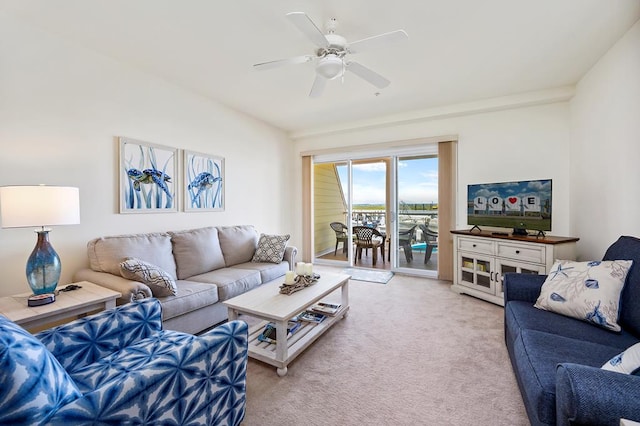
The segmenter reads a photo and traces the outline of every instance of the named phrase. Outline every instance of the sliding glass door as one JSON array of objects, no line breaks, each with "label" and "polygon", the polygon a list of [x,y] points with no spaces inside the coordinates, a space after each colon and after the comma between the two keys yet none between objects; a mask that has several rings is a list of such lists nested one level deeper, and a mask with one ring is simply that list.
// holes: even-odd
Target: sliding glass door
[{"label": "sliding glass door", "polygon": [[435,276],[437,272],[438,244],[438,157],[434,154],[396,157],[397,226],[395,235],[397,260],[396,268],[416,271],[432,271],[424,274]]},{"label": "sliding glass door", "polygon": [[[418,154],[375,156],[329,161],[314,158],[313,171],[313,208],[314,262],[369,268],[398,270],[421,275],[436,276],[438,264],[438,158],[434,148],[428,149],[422,148]],[[356,250],[359,245],[353,230],[358,226],[371,227],[379,245],[374,244],[376,252],[374,265],[373,248],[365,248],[356,260]]]}]

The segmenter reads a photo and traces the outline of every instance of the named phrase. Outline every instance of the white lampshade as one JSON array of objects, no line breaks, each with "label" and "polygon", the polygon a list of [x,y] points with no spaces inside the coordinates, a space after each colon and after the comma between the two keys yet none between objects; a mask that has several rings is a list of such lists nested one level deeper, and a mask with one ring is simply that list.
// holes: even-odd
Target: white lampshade
[{"label": "white lampshade", "polygon": [[0,187],[0,218],[2,228],[62,225],[80,224],[79,189],[74,187],[48,186],[40,185],[38,186],[8,186]]}]

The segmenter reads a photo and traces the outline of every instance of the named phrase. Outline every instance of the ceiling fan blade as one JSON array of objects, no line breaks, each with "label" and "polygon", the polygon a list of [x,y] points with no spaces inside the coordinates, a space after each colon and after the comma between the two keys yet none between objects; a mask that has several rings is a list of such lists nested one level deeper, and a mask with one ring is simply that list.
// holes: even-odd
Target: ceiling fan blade
[{"label": "ceiling fan blade", "polygon": [[329,47],[329,43],[325,36],[322,32],[304,12],[291,12],[286,15],[289,20],[304,34],[315,44],[320,47],[326,48]]},{"label": "ceiling fan blade", "polygon": [[352,72],[375,86],[381,89],[388,86],[391,82],[379,74],[364,66],[356,62],[351,61],[346,64],[346,69]]},{"label": "ceiling fan blade", "polygon": [[305,63],[310,61],[315,57],[311,55],[302,55],[304,56],[293,57],[291,58],[272,61],[261,63],[255,64],[253,65],[254,69],[263,70],[275,68],[286,65],[295,64]]},{"label": "ceiling fan blade", "polygon": [[314,80],[312,88],[309,94],[309,97],[314,98],[320,97],[322,94],[326,85],[327,81],[327,79],[318,74],[316,74],[315,80]]},{"label": "ceiling fan blade", "polygon": [[363,39],[350,43],[347,50],[351,53],[357,53],[382,46],[386,44],[407,40],[409,35],[403,30],[394,31]]}]

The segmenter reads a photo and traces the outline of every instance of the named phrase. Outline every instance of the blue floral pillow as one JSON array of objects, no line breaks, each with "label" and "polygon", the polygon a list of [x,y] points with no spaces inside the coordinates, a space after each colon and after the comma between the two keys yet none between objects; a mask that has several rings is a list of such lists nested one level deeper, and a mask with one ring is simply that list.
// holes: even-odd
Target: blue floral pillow
[{"label": "blue floral pillow", "polygon": [[629,270],[633,262],[629,260],[602,261],[580,262],[564,260],[556,260],[541,288],[541,292],[534,307],[582,320],[613,331],[620,331],[622,327],[618,324],[620,297]]},{"label": "blue floral pillow", "polygon": [[640,375],[640,343],[637,343],[614,357],[602,366],[603,370],[613,371],[624,374],[629,374]]},{"label": "blue floral pillow", "polygon": [[46,420],[61,407],[82,396],[74,382],[52,354],[48,351],[40,341],[19,326],[0,315],[0,424],[38,424]]}]

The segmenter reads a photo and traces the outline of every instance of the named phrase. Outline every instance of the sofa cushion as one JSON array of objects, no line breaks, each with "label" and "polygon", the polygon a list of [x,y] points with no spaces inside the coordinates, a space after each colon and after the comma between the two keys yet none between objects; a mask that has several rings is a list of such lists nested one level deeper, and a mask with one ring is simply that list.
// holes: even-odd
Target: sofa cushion
[{"label": "sofa cushion", "polygon": [[273,235],[261,234],[253,257],[251,262],[267,262],[279,264],[283,259],[286,246],[290,236],[289,234],[283,235]]},{"label": "sofa cushion", "polygon": [[595,327],[588,323],[548,311],[536,309],[530,302],[518,301],[509,301],[505,307],[506,338],[512,341],[518,336],[523,329],[530,329],[552,334],[560,334],[566,337],[614,347],[621,351],[637,342],[637,338],[624,329],[619,333],[613,333],[603,328]]},{"label": "sofa cushion", "polygon": [[120,264],[126,257],[134,257],[155,265],[168,273],[173,279],[177,279],[176,267],[172,251],[171,236],[167,233],[149,233],[147,234],[136,234],[102,237],[91,240],[87,243],[88,255],[91,269],[98,272],[107,272],[120,277]]},{"label": "sofa cushion", "polygon": [[618,322],[620,298],[627,274],[633,262],[628,260],[579,262],[564,260],[557,260],[552,267],[541,289],[541,293],[536,302],[535,307],[585,321],[615,331],[620,331],[621,327]]},{"label": "sofa cushion", "polygon": [[209,305],[215,304],[219,300],[218,295],[218,290],[216,285],[183,280],[177,281],[177,294],[174,296],[157,298],[162,302],[162,317],[163,321],[173,318],[180,315],[188,313]]},{"label": "sofa cushion", "polygon": [[640,343],[637,343],[611,359],[601,367],[605,370],[613,371],[624,374],[640,374]]},{"label": "sofa cushion", "polygon": [[151,290],[153,295],[156,297],[175,295],[177,291],[175,280],[166,272],[155,265],[136,258],[127,258],[120,263],[121,275],[125,278],[132,280],[141,282],[147,285]]},{"label": "sofa cushion", "polygon": [[640,239],[628,236],[621,236],[618,240],[609,247],[602,260],[630,259],[635,260],[627,276],[627,280],[622,293],[620,304],[620,315],[619,324],[625,329],[632,332],[636,336],[640,338],[640,303],[637,302],[640,300]]},{"label": "sofa cushion", "polygon": [[225,267],[225,262],[220,245],[217,228],[213,227],[202,228],[182,231],[169,232],[173,246],[173,254],[175,258],[178,279],[183,280],[188,279],[189,277]]},{"label": "sofa cushion", "polygon": [[223,268],[203,274],[191,277],[190,280],[192,281],[215,284],[218,289],[218,297],[220,302],[236,296],[257,287],[262,283],[260,271],[236,268]]},{"label": "sofa cushion", "polygon": [[290,266],[288,262],[283,261],[278,264],[270,263],[264,263],[248,262],[239,264],[231,267],[232,268],[248,270],[252,270],[259,271],[262,284],[284,276],[287,271],[288,271]]},{"label": "sofa cushion", "polygon": [[220,245],[224,258],[226,267],[238,264],[251,261],[256,249],[258,239],[258,235],[254,227],[250,225],[237,226],[218,227],[218,234]]},{"label": "sofa cushion", "polygon": [[14,323],[0,315],[0,370],[2,374],[0,381],[0,424],[39,424],[45,421],[61,407],[82,396],[75,383],[57,360],[38,339]]},{"label": "sofa cushion", "polygon": [[534,415],[541,424],[555,424],[556,420],[555,404],[556,368],[558,364],[567,362],[599,367],[608,359],[617,353],[617,349],[612,347],[532,330],[523,330],[516,339],[513,346],[512,363],[521,386],[524,402],[530,416]]}]

